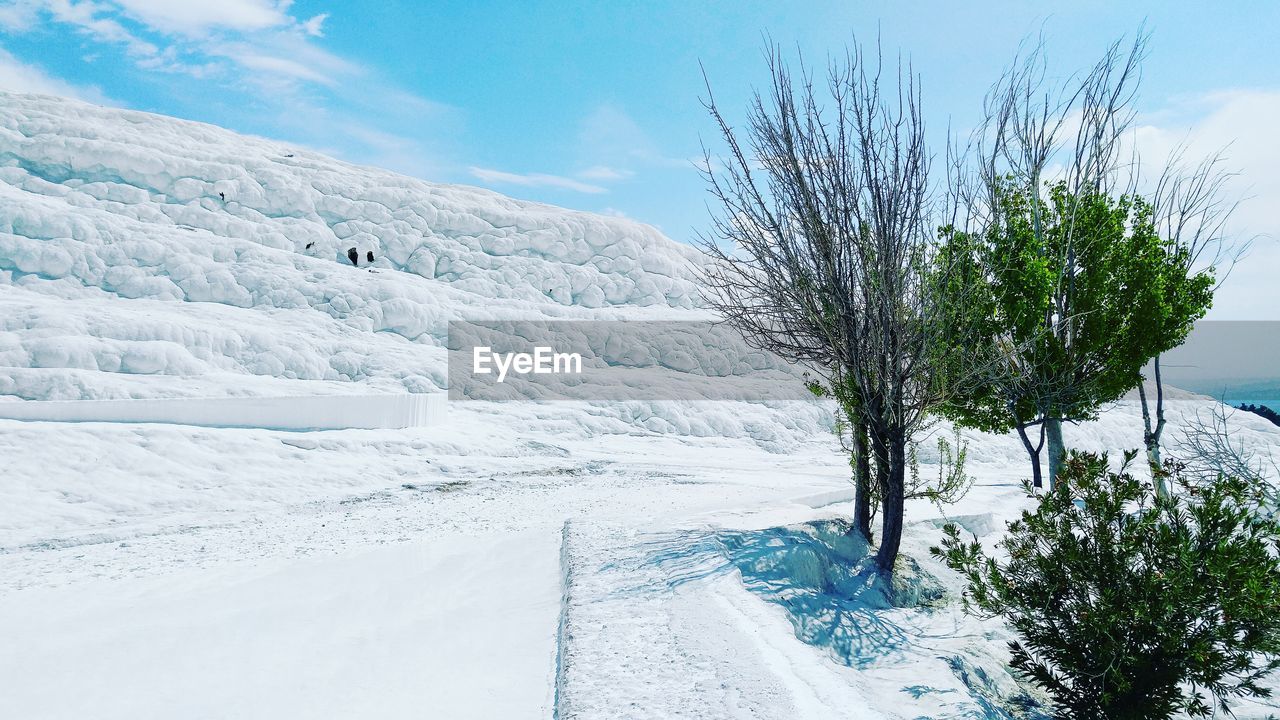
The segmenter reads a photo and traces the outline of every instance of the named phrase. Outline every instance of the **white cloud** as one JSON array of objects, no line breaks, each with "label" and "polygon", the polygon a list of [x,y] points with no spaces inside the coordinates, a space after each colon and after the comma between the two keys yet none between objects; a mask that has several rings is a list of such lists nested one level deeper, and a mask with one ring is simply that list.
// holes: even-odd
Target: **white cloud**
[{"label": "white cloud", "polygon": [[312,81],[325,85],[332,85],[336,83],[336,79],[319,71],[312,67],[291,59],[262,54],[250,51],[240,53],[230,54],[228,56],[247,69],[290,78]]},{"label": "white cloud", "polygon": [[603,181],[627,179],[635,174],[631,170],[620,170],[604,165],[597,165],[588,168],[576,173],[578,177],[585,179]]},{"label": "white cloud", "polygon": [[190,35],[202,35],[213,29],[227,29],[243,31],[253,31],[279,27],[292,22],[284,11],[289,3],[279,3],[268,0],[116,0],[128,16],[159,31],[184,33]]},{"label": "white cloud", "polygon": [[1263,319],[1280,321],[1280,304],[1274,302],[1275,275],[1280,263],[1280,216],[1274,209],[1280,206],[1280,134],[1275,131],[1275,118],[1280,116],[1280,90],[1236,89],[1216,92],[1181,101],[1145,119],[1135,129],[1136,145],[1152,171],[1180,144],[1185,145],[1185,159],[1191,162],[1223,150],[1225,168],[1237,172],[1227,186],[1232,199],[1242,200],[1229,230],[1239,239],[1256,238],[1249,254],[1234,270],[1225,284],[1218,291],[1209,318],[1223,320]]},{"label": "white cloud", "polygon": [[36,0],[17,0],[0,6],[0,27],[12,31],[26,31],[31,29],[39,19],[39,6]]},{"label": "white cloud", "polygon": [[[189,100],[206,96],[223,108],[221,122],[235,128],[237,116],[257,129],[265,118],[274,118],[274,131],[296,143],[325,148],[352,161],[377,164],[424,177],[443,175],[440,156],[449,152],[449,130],[462,116],[452,107],[423,98],[389,84],[369,68],[325,49],[322,38],[329,14],[322,12],[304,19],[291,15],[291,0],[0,0],[0,28],[9,33],[47,33],[49,24],[85,37],[85,62],[112,56],[103,50],[122,49],[133,69],[169,85],[180,112],[199,114]],[[57,80],[6,55],[0,58],[0,82],[21,90],[71,95],[105,103],[100,92]],[[183,75],[179,80],[165,81],[161,75]]]},{"label": "white cloud", "polygon": [[75,26],[82,32],[102,42],[123,44],[131,55],[144,57],[153,56],[161,52],[157,46],[139,37],[128,30],[115,19],[100,16],[105,7],[92,2],[73,3],[68,0],[45,0],[45,7],[52,17],[57,21]]},{"label": "white cloud", "polygon": [[442,106],[380,83],[368,69],[319,46],[328,13],[317,14],[304,21],[290,15],[291,0],[18,0],[0,7],[0,26],[14,32],[32,31],[46,20],[65,25],[103,45],[123,46],[137,68],[151,72],[182,75],[218,83],[231,90],[249,93],[255,102],[274,107],[309,109],[315,105],[317,88],[336,95],[343,104],[392,108],[392,114],[437,112]]},{"label": "white cloud", "polygon": [[99,104],[108,105],[113,104],[98,88],[74,85],[49,75],[40,68],[20,61],[0,47],[0,89],[13,92],[54,95],[75,98]]},{"label": "white cloud", "polygon": [[[608,180],[621,179],[636,174],[634,169],[675,169],[693,171],[694,163],[687,157],[673,157],[663,152],[645,129],[621,107],[615,104],[607,103],[598,106],[582,119],[578,129],[578,145],[579,161],[590,167],[578,176],[590,179]],[[594,171],[617,173],[613,176],[602,175],[595,177],[589,174]]]},{"label": "white cloud", "polygon": [[321,13],[300,24],[301,29],[308,35],[315,37],[323,37],[323,31],[322,26],[325,20],[329,17],[329,13]]},{"label": "white cloud", "polygon": [[598,194],[607,192],[606,188],[561,176],[538,173],[520,174],[491,169],[470,166],[469,171],[472,176],[484,182],[494,184],[507,184],[531,187],[541,187],[561,189],[590,194]]},{"label": "white cloud", "polygon": [[184,74],[199,79],[206,79],[215,77],[224,69],[222,65],[214,61],[200,61],[183,58],[176,47],[170,46],[159,53],[139,58],[134,63],[141,69],[170,73]]},{"label": "white cloud", "polygon": [[208,55],[227,59],[252,72],[241,74],[240,79],[269,88],[273,94],[277,92],[281,81],[306,81],[328,86],[338,85],[342,79],[362,78],[366,73],[364,68],[317,46],[298,33],[288,31],[274,32],[248,37],[229,39],[218,37],[199,43],[199,51]]},{"label": "white cloud", "polygon": [[227,70],[226,59],[254,73],[249,80],[263,79],[261,86],[278,93],[282,81],[305,81],[334,86],[338,74],[359,75],[359,67],[315,45],[311,40],[323,36],[322,27],[329,13],[321,13],[303,22],[288,15],[289,0],[58,0],[23,0],[0,9],[0,25],[16,32],[31,30],[42,14],[59,23],[70,25],[101,43],[123,45],[140,68],[210,78],[216,69]]}]

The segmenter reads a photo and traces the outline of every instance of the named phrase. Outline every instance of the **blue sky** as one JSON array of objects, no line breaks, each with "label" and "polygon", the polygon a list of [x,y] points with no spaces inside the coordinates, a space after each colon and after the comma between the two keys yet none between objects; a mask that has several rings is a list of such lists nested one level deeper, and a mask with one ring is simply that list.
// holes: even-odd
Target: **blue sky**
[{"label": "blue sky", "polygon": [[698,2],[444,2],[296,0],[0,0],[0,87],[77,96],[103,103],[173,115],[304,144],[351,161],[376,164],[435,181],[476,184],[516,196],[592,211],[621,214],[656,225],[673,238],[688,241],[706,224],[705,191],[692,162],[715,132],[698,99],[704,95],[699,63],[706,68],[721,105],[738,117],[751,86],[763,78],[762,32],[819,60],[855,33],[908,55],[923,78],[927,118],[934,128],[966,129],[975,121],[983,93],[1026,37],[1044,32],[1053,66],[1065,74],[1092,63],[1108,43],[1146,23],[1154,35],[1140,102],[1140,138],[1158,150],[1182,139],[1207,152],[1231,143],[1227,158],[1240,172],[1240,231],[1268,236],[1221,294],[1214,317],[1280,319],[1267,296],[1280,256],[1266,239],[1280,234],[1271,209],[1280,203],[1280,144],[1271,128],[1280,112],[1280,50],[1270,38],[1280,22],[1280,3],[1102,2],[1042,3]]}]

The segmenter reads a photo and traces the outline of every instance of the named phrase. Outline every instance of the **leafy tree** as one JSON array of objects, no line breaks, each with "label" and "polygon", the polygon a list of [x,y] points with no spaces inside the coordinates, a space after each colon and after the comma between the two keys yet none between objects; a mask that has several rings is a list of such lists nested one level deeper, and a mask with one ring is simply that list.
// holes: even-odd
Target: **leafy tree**
[{"label": "leafy tree", "polygon": [[[1142,368],[1155,356],[1180,344],[1211,303],[1213,282],[1210,272],[1190,273],[1187,248],[1159,237],[1152,222],[1152,207],[1141,198],[1125,195],[1114,199],[1102,193],[1072,193],[1065,183],[1053,184],[1043,195],[1010,180],[996,194],[1001,219],[978,232],[942,231],[948,260],[969,269],[962,274],[964,302],[955,303],[949,321],[966,329],[953,334],[970,352],[949,354],[954,362],[979,363],[985,370],[960,383],[949,396],[942,413],[965,425],[993,433],[1017,430],[1032,461],[1034,485],[1041,485],[1040,452],[1047,435],[1051,484],[1064,451],[1060,424],[1093,418],[1102,405],[1117,399],[1140,383]],[[1038,442],[1033,444],[1028,430],[1039,428]]]},{"label": "leafy tree", "polygon": [[[1280,523],[1257,511],[1254,484],[1222,475],[1183,497],[1160,495],[1125,472],[1109,473],[1106,456],[1074,453],[1065,462],[1058,486],[1008,527],[1003,561],[987,555],[977,540],[965,543],[954,525],[945,526],[942,547],[931,551],[968,579],[965,610],[984,616],[1005,618],[1019,637],[1010,644],[1011,666],[1050,694],[1063,718],[1148,720],[1185,712],[1197,717],[1211,714],[1214,704],[1226,712],[1233,697],[1271,695],[1258,681],[1280,664]],[[1177,481],[1178,468],[1169,465],[1168,473]]]},{"label": "leafy tree", "polygon": [[[1005,297],[1015,297],[1019,288],[1030,293],[1026,305],[1002,316],[972,354],[1003,361],[1001,371],[969,388],[976,396],[958,404],[956,416],[974,425],[997,429],[1016,428],[1032,461],[1034,477],[1039,485],[1041,451],[1047,441],[1051,479],[1063,455],[1062,422],[1090,416],[1095,403],[1110,395],[1114,378],[1130,378],[1131,347],[1084,395],[1075,394],[1073,377],[1089,377],[1099,356],[1098,334],[1111,334],[1106,325],[1119,315],[1147,319],[1128,328],[1157,349],[1181,333],[1184,319],[1197,317],[1208,297],[1202,271],[1233,258],[1232,244],[1220,232],[1232,206],[1222,201],[1223,174],[1214,158],[1187,172],[1177,151],[1149,197],[1155,209],[1135,198],[1143,165],[1129,141],[1148,36],[1141,28],[1130,41],[1116,41],[1088,71],[1066,74],[1050,70],[1042,43],[1025,46],[984,98],[984,116],[968,143],[951,143],[949,190],[958,207],[949,229],[979,247],[995,245],[994,251],[976,254],[984,263],[979,274],[1004,285]],[[1143,398],[1146,444],[1156,469],[1164,415],[1159,373],[1154,408]],[[1161,238],[1164,244],[1138,243],[1151,253],[1130,259],[1105,247],[1128,222],[1135,227],[1130,240]],[[1097,272],[1119,282],[1100,284],[1105,293],[1081,296],[1079,285]],[[1164,293],[1165,301],[1127,312],[1128,294],[1146,302]],[[1098,265],[1098,260],[1123,260],[1120,266]],[[1180,267],[1181,279],[1168,269]]]}]

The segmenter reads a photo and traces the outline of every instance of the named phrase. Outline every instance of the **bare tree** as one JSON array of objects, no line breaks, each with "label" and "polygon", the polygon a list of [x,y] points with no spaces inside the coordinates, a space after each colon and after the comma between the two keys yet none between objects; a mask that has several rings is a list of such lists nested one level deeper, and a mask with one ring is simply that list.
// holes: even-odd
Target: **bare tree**
[{"label": "bare tree", "polygon": [[1267,512],[1274,512],[1278,509],[1276,481],[1280,481],[1280,465],[1270,451],[1263,453],[1231,434],[1228,421],[1236,412],[1220,402],[1211,408],[1197,410],[1194,416],[1184,419],[1174,450],[1178,460],[1185,465],[1183,476],[1198,481],[1211,481],[1220,476],[1232,477],[1250,481],[1265,504]]},{"label": "bare tree", "polygon": [[[1216,289],[1227,279],[1235,265],[1250,248],[1250,241],[1237,239],[1226,232],[1226,227],[1239,202],[1227,200],[1225,187],[1232,174],[1224,170],[1222,152],[1215,153],[1196,165],[1188,167],[1183,161],[1186,148],[1180,145],[1170,156],[1152,194],[1157,226],[1161,236],[1185,250],[1187,277],[1206,270],[1215,273]],[[1154,395],[1149,398],[1144,382],[1138,385],[1144,428],[1144,443],[1149,464],[1154,470],[1161,467],[1161,440],[1166,424],[1161,358],[1158,354],[1152,361],[1150,374]],[[1164,496],[1170,492],[1169,484],[1163,473],[1157,472],[1157,491]]]},{"label": "bare tree", "polygon": [[[909,66],[886,69],[879,50],[870,66],[856,42],[842,58],[829,62],[824,85],[818,87],[800,57],[800,71],[793,73],[776,46],[767,52],[771,83],[767,95],[753,94],[745,133],[736,132],[717,106],[708,84],[707,106],[730,150],[723,163],[707,157],[706,176],[716,207],[714,230],[702,243],[714,260],[704,277],[709,303],[754,345],[817,367],[851,422],[854,438],[867,437],[857,457],[873,457],[883,518],[876,561],[881,573],[891,574],[902,534],[908,443],[937,403],[940,391],[934,360],[934,321],[930,290],[933,279],[928,155],[917,79]],[[857,523],[861,523],[870,495],[870,480],[859,477]]]}]

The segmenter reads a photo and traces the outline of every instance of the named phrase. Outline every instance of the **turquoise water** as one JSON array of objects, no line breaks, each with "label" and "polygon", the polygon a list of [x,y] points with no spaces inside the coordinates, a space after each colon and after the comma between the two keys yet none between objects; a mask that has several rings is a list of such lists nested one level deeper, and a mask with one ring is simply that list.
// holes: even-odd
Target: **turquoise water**
[{"label": "turquoise water", "polygon": [[1161,365],[1166,381],[1171,385],[1223,400],[1235,406],[1243,403],[1262,404],[1280,412],[1280,321],[1204,321],[1198,323],[1184,343],[1161,356]]},{"label": "turquoise water", "polygon": [[1169,383],[1183,389],[1217,398],[1230,405],[1237,406],[1243,403],[1262,405],[1280,411],[1280,382],[1236,381],[1228,380],[1198,381],[1192,382],[1171,382]]},{"label": "turquoise water", "polygon": [[1280,398],[1263,398],[1259,399],[1253,398],[1244,398],[1239,400],[1231,400],[1232,404],[1237,406],[1243,403],[1247,404],[1264,405],[1280,413]]}]

